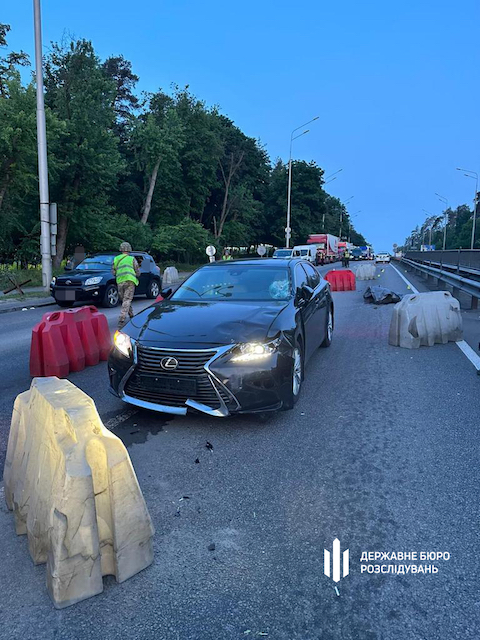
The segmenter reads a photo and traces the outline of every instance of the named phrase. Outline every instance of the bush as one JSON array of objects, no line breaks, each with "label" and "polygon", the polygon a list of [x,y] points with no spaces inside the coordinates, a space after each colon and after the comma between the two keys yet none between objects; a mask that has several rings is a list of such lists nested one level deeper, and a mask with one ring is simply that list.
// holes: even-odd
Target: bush
[{"label": "bush", "polygon": [[205,248],[211,244],[216,245],[212,234],[208,231],[199,223],[188,218],[178,224],[173,226],[164,226],[157,228],[153,238],[152,247],[161,260],[170,259],[174,259],[180,262],[193,263],[206,261]]}]

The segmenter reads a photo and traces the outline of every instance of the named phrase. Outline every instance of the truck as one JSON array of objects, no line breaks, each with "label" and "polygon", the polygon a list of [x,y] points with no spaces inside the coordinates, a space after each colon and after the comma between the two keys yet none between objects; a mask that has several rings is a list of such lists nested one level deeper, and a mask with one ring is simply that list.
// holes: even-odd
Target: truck
[{"label": "truck", "polygon": [[339,252],[338,248],[339,238],[330,234],[310,234],[307,240],[307,244],[313,244],[324,252],[325,259],[325,263],[331,263],[337,261],[339,257]]}]

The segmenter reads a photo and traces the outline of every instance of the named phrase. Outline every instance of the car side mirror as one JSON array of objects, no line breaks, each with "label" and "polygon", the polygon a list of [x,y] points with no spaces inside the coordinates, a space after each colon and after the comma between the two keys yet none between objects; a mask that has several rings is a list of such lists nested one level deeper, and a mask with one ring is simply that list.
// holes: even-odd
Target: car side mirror
[{"label": "car side mirror", "polygon": [[171,288],[163,289],[161,294],[164,299],[166,299],[170,298],[173,293],[173,289]]},{"label": "car side mirror", "polygon": [[303,298],[308,302],[312,297],[314,293],[314,291],[311,287],[307,285],[303,285],[301,290]]},{"label": "car side mirror", "polygon": [[72,271],[73,269],[72,265],[70,264],[72,263],[67,263],[64,268],[64,269],[67,273],[67,271]]},{"label": "car side mirror", "polygon": [[303,285],[301,288],[297,289],[295,297],[296,305],[300,307],[303,306],[312,298],[314,291],[312,288],[307,285]]}]

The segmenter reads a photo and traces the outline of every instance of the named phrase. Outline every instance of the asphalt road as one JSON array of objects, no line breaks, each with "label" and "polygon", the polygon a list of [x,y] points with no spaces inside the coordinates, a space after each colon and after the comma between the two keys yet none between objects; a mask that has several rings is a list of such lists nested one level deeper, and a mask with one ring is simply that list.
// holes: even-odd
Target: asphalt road
[{"label": "asphalt road", "polygon": [[[107,393],[105,364],[71,375],[71,380],[94,398],[103,420],[127,445],[156,528],[154,565],[121,585],[106,577],[104,594],[56,612],[45,589],[45,566],[32,566],[25,537],[14,535],[13,518],[0,498],[0,638],[111,638],[185,640],[260,638],[279,640],[478,640],[480,633],[478,550],[479,544],[479,375],[454,343],[412,351],[390,347],[387,340],[392,307],[367,305],[361,296],[368,283],[359,282],[357,292],[335,292],[336,326],[332,348],[319,351],[309,363],[301,399],[293,411],[275,414],[265,423],[254,417],[216,420],[206,416],[168,417],[128,408]],[[0,417],[2,463],[14,396],[29,387],[28,351],[31,328],[44,310],[0,316],[0,360],[3,372]],[[384,564],[435,564],[439,573],[398,575],[361,573],[361,554],[365,552],[449,552],[450,560],[390,562]],[[337,536],[350,554],[350,573],[336,584],[324,574],[324,554]],[[408,287],[391,266],[378,268],[378,282],[405,294]],[[107,313],[113,323],[118,311]]]}]

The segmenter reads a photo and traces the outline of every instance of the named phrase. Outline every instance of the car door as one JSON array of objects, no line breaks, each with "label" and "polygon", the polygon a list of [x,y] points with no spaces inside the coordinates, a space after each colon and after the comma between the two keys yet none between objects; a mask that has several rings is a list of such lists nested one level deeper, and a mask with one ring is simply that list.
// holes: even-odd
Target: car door
[{"label": "car door", "polygon": [[135,295],[141,295],[147,293],[148,287],[150,280],[150,267],[149,262],[144,255],[140,254],[132,254],[137,261],[139,265],[140,269],[139,283],[136,288]]},{"label": "car door", "polygon": [[305,353],[305,361],[307,361],[317,346],[317,335],[318,331],[315,318],[316,312],[316,308],[315,295],[308,300],[304,297],[303,287],[308,285],[307,273],[300,262],[295,267],[294,273],[295,287],[295,293],[296,297],[299,301],[300,311],[303,321],[305,336],[304,334],[305,343],[304,347]]},{"label": "car door", "polygon": [[316,341],[318,346],[322,343],[325,337],[327,320],[328,302],[328,290],[327,283],[321,277],[317,269],[309,263],[303,263],[303,268],[305,269],[307,276],[307,283],[314,291],[315,309]]}]

